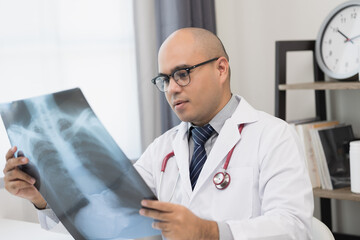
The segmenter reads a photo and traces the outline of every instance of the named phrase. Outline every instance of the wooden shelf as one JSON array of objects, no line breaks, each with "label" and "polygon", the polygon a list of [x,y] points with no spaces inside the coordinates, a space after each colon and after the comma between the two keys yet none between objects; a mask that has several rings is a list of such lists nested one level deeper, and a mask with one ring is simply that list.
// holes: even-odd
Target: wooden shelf
[{"label": "wooden shelf", "polygon": [[360,81],[344,82],[333,82],[327,81],[329,82],[315,82],[307,83],[287,84],[279,84],[278,86],[279,90],[283,91],[286,90],[298,90],[302,89],[323,90],[341,90],[356,89],[360,89]]},{"label": "wooden shelf", "polygon": [[358,194],[351,192],[350,187],[345,187],[347,188],[343,188],[331,190],[326,190],[318,188],[314,188],[313,191],[314,196],[322,198],[334,199],[343,200],[357,201],[360,202],[360,194]]}]

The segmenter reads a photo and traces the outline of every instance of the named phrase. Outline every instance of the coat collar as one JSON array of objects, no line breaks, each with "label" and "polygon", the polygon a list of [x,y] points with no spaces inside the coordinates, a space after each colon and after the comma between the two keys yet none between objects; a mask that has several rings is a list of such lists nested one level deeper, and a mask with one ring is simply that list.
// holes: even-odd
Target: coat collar
[{"label": "coat collar", "polygon": [[188,140],[187,136],[188,126],[186,122],[182,122],[178,125],[177,129],[177,133],[172,143],[172,147],[175,155],[175,159],[178,167],[179,168],[180,180],[184,189],[188,195],[189,199],[192,193],[192,190],[189,173],[189,147]]}]

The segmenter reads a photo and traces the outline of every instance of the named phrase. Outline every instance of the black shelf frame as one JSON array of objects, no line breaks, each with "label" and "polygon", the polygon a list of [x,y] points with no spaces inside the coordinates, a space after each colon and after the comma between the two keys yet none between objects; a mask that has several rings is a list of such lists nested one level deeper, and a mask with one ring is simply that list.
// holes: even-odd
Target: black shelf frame
[{"label": "black shelf frame", "polygon": [[[325,79],[324,73],[322,71],[319,67],[315,58],[315,40],[303,40],[301,41],[276,41],[275,68],[275,115],[281,119],[286,120],[286,90],[279,90],[278,86],[281,84],[286,84],[286,53],[293,51],[313,51],[313,58],[314,82],[323,82]],[[326,94],[325,90],[315,90],[316,117],[317,117],[321,120],[326,120]]]},{"label": "black shelf frame", "polygon": [[[286,120],[286,90],[279,90],[279,84],[287,84],[286,79],[286,62],[287,52],[296,51],[312,51],[313,55],[313,60],[314,82],[325,82],[325,76],[323,72],[318,66],[315,55],[315,40],[302,40],[294,41],[276,41],[275,46],[275,115],[281,119]],[[360,240],[360,236],[357,236],[334,232],[332,226],[331,199],[327,198],[320,198],[321,221],[330,229],[337,240]],[[326,90],[314,90],[315,98],[315,105],[316,117],[321,120],[327,120],[326,105]]]}]

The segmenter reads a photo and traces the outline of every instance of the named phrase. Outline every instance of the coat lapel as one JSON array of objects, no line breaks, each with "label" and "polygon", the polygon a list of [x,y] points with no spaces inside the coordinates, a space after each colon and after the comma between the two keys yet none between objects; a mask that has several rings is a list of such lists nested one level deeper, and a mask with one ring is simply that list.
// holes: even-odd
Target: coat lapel
[{"label": "coat lapel", "polygon": [[175,138],[172,143],[173,151],[174,149],[175,158],[178,168],[179,168],[180,180],[185,191],[188,195],[189,198],[192,193],[192,191],[191,184],[189,174],[189,149],[187,135],[187,123],[183,122],[179,125],[179,129],[177,133]]}]

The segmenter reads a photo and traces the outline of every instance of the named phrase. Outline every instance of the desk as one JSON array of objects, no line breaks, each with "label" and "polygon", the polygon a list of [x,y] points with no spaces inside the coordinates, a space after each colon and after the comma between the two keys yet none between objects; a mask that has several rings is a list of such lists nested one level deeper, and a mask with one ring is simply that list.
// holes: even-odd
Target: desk
[{"label": "desk", "polygon": [[48,239],[55,240],[73,240],[72,236],[64,234],[47,231],[41,228],[39,224],[15,220],[5,219],[0,219],[0,239],[13,240],[50,240]]}]

